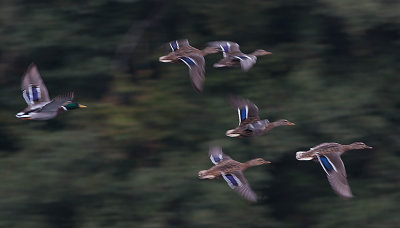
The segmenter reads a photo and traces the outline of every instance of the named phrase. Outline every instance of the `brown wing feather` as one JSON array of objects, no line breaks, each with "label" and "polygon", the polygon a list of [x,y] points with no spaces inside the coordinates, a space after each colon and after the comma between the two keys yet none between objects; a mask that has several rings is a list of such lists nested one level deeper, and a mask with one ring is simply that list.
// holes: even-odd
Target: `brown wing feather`
[{"label": "brown wing feather", "polygon": [[211,156],[215,157],[219,157],[220,155],[222,156],[222,160],[216,163],[219,163],[223,161],[225,161],[232,160],[230,156],[227,155],[222,152],[222,148],[219,146],[214,146],[209,149],[209,157]]},{"label": "brown wing feather", "polygon": [[318,145],[311,148],[310,147],[310,151],[317,151],[322,153],[320,154],[325,154],[339,152],[341,148],[341,145],[337,143],[323,143]]},{"label": "brown wing feather", "polygon": [[190,67],[189,69],[189,73],[192,84],[196,91],[201,92],[203,89],[203,85],[205,78],[204,73],[205,75],[205,61],[203,56],[198,54],[194,54],[189,56],[191,58],[195,61],[196,64],[195,65]]},{"label": "brown wing feather", "polygon": [[353,197],[349,186],[347,180],[347,176],[344,164],[340,157],[340,152],[335,152],[337,153],[331,153],[323,155],[326,156],[332,163],[335,167],[336,171],[334,169],[328,172],[327,177],[330,184],[333,190],[339,195],[345,198],[349,198]]},{"label": "brown wing feather", "polygon": [[259,109],[258,108],[254,103],[247,99],[245,99],[235,96],[231,96],[230,101],[233,107],[237,109],[245,107],[247,104],[248,108],[248,113],[247,118],[255,121],[259,120],[259,116],[258,113]]},{"label": "brown wing feather", "polygon": [[340,196],[346,198],[352,198],[353,196],[350,188],[347,181],[346,177],[336,172],[333,172],[329,175],[327,175],[328,180],[333,190]]},{"label": "brown wing feather", "polygon": [[240,195],[246,199],[250,201],[255,202],[257,201],[257,196],[250,187],[248,183],[246,178],[244,176],[242,171],[238,171],[231,173],[233,174],[241,181],[242,185],[237,187],[232,188]]}]

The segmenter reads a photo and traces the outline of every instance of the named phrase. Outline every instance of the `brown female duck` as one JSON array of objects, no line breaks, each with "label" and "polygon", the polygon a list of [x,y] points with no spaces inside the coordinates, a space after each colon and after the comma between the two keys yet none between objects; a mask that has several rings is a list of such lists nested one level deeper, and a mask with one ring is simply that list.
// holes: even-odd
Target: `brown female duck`
[{"label": "brown female duck", "polygon": [[241,67],[244,72],[248,71],[256,62],[258,56],[268,55],[273,53],[260,49],[259,49],[249,54],[245,54],[240,51],[238,44],[230,41],[217,41],[208,43],[209,46],[217,48],[223,52],[223,59],[213,65],[215,68],[222,67]]},{"label": "brown female duck", "polygon": [[239,125],[234,129],[228,130],[226,133],[227,136],[232,137],[249,137],[262,135],[266,133],[274,128],[278,126],[295,125],[295,124],[287,120],[283,119],[272,122],[270,122],[266,119],[262,120],[261,121],[258,115],[258,107],[253,103],[248,100],[243,99],[236,97],[232,97],[231,100],[232,105],[238,110],[239,120]]},{"label": "brown female duck", "polygon": [[342,197],[347,198],[351,198],[353,196],[347,181],[347,176],[345,168],[340,156],[345,152],[349,150],[360,149],[372,149],[372,147],[368,146],[364,143],[360,142],[355,142],[351,144],[347,145],[340,145],[342,144],[331,142],[333,143],[323,143],[316,146],[307,151],[300,151],[296,153],[296,160],[313,160],[320,163],[323,169],[326,173],[328,180],[331,186],[335,193]]},{"label": "brown female duck", "polygon": [[240,195],[246,199],[253,202],[257,201],[257,196],[251,189],[247,181],[242,172],[246,169],[250,167],[255,166],[272,163],[269,161],[265,161],[264,159],[260,158],[253,159],[244,163],[239,162],[232,159],[228,156],[223,153],[221,147],[218,146],[210,148],[209,152],[209,156],[212,162],[215,166],[207,170],[200,171],[198,175],[200,179],[213,179],[217,177],[222,176],[229,186],[233,189]]},{"label": "brown female duck", "polygon": [[173,63],[182,61],[184,63],[188,66],[191,80],[192,84],[196,91],[201,92],[203,88],[205,68],[205,63],[204,56],[208,54],[217,53],[219,49],[211,47],[207,47],[202,50],[197,49],[189,45],[187,38],[183,40],[177,40],[169,42],[168,47],[172,50],[168,55],[162,56],[159,59],[160,62],[169,62]]}]

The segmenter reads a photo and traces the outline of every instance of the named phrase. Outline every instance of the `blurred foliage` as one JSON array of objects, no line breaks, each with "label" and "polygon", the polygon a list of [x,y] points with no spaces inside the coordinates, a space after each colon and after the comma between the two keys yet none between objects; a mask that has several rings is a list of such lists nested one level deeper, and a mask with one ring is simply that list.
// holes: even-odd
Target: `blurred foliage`
[{"label": "blurred foliage", "polygon": [[[400,46],[400,4],[395,1],[368,0],[357,2],[347,0],[279,1],[194,1],[128,0],[48,1],[0,1],[0,182],[0,227],[36,228],[57,227],[73,228],[114,227],[230,227],[400,227],[399,209],[400,191],[398,170],[400,162],[399,112],[400,104],[399,50]],[[207,56],[205,91],[199,95],[191,88],[186,65],[158,63],[158,57],[166,53],[161,47],[167,41],[188,37],[193,46],[203,48],[206,42],[217,40],[230,40],[238,42],[245,53],[260,48],[272,51],[273,55],[261,58],[249,72],[244,73],[237,69],[213,69],[212,64],[220,58],[220,54]],[[30,62],[37,64],[52,97],[68,91],[75,91],[76,101],[88,105],[89,109],[72,111],[48,122],[33,122],[18,120],[13,115],[26,107],[20,92],[20,79]],[[319,164],[295,161],[295,152],[330,140],[345,144],[360,140],[375,148],[371,151],[351,151],[343,156],[352,190],[356,197],[345,201],[333,193]],[[252,187],[262,200],[256,204],[249,203],[237,196],[222,180],[200,181],[196,172],[212,166],[206,154],[210,145],[222,145],[224,151],[241,162],[258,156],[273,161],[272,165],[248,170],[246,175]],[[295,122],[296,126],[276,128],[266,136],[250,139],[233,139],[224,136],[225,131],[237,125],[236,111],[226,101],[231,93],[253,100],[260,109],[260,116],[274,120],[282,118]]]}]

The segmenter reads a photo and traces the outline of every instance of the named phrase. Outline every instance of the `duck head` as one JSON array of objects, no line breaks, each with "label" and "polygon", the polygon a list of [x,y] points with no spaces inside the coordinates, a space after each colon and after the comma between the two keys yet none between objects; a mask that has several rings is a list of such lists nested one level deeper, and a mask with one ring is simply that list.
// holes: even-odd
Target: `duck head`
[{"label": "duck head", "polygon": [[87,106],[74,102],[72,102],[67,104],[63,106],[62,106],[66,111],[69,110],[77,109],[82,108],[86,108]]},{"label": "duck head", "polygon": [[245,163],[248,164],[250,166],[256,166],[265,164],[269,164],[272,162],[268,161],[263,160],[265,159],[260,158],[257,158],[253,159]]},{"label": "duck head", "polygon": [[274,122],[273,121],[274,126],[284,126],[291,125],[295,125],[295,123],[293,123],[285,119],[280,119],[282,120],[278,120]]},{"label": "duck head", "polygon": [[272,54],[272,52],[266,51],[262,49],[259,49],[257,50],[252,53],[251,54],[255,56],[259,56],[268,55]]},{"label": "duck head", "polygon": [[355,142],[349,145],[351,148],[352,149],[372,149],[372,147],[366,145],[365,143],[361,142]]}]

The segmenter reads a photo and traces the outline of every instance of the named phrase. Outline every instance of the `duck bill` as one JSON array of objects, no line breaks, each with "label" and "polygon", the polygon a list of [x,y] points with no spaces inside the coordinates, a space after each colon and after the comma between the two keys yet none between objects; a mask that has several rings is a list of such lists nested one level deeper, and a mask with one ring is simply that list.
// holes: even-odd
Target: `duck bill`
[{"label": "duck bill", "polygon": [[289,125],[296,125],[296,124],[291,122],[289,123],[287,124]]},{"label": "duck bill", "polygon": [[271,164],[273,162],[269,161],[265,161],[265,164]]},{"label": "duck bill", "polygon": [[87,108],[87,106],[80,104],[78,104],[78,107],[81,108]]},{"label": "duck bill", "polygon": [[370,146],[366,146],[366,149],[372,149],[374,148]]},{"label": "duck bill", "polygon": [[271,52],[268,51],[264,52],[264,55],[269,55],[273,53]]}]

